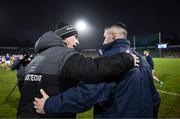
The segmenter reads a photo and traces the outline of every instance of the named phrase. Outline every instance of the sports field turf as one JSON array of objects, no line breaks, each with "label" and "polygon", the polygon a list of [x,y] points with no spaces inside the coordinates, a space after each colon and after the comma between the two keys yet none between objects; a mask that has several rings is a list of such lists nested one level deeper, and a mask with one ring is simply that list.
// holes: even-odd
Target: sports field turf
[{"label": "sports field turf", "polygon": [[[161,99],[161,104],[160,108],[159,117],[174,118],[180,118],[180,71],[180,59],[171,58],[157,59],[159,58],[153,60],[155,61],[156,76],[160,78],[164,83],[162,87],[159,86],[157,82],[154,82],[156,86],[156,88],[160,90],[160,91],[164,93],[160,93]],[[10,97],[8,101],[6,103],[5,99],[9,93],[16,83],[16,73],[13,71],[0,71],[0,118],[13,118],[15,117],[17,104],[19,97],[18,89],[16,88],[14,92]],[[92,114],[93,110],[90,111],[83,114],[79,114],[78,117],[80,118],[84,117],[88,118],[92,118]]]}]

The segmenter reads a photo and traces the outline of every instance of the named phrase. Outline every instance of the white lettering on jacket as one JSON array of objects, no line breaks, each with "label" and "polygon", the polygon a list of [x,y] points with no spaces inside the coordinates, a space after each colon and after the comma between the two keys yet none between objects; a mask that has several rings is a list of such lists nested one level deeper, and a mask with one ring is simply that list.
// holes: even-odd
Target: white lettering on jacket
[{"label": "white lettering on jacket", "polygon": [[43,75],[36,75],[32,74],[28,74],[25,76],[25,80],[28,81],[36,81],[41,82],[42,76]]}]

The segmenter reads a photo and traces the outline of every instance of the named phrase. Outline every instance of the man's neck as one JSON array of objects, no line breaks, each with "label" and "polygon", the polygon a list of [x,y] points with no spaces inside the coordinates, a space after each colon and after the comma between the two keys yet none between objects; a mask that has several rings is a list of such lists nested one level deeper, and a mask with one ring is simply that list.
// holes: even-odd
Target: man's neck
[{"label": "man's neck", "polygon": [[128,39],[120,35],[114,38],[117,39]]}]

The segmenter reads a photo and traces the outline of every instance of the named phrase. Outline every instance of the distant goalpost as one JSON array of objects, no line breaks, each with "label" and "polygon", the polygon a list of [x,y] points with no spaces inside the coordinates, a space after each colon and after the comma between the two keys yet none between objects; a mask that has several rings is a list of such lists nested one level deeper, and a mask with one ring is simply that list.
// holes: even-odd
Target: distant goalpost
[{"label": "distant goalpost", "polygon": [[[131,44],[133,44],[133,46],[131,45],[134,49],[134,50],[139,49],[153,48],[157,48],[157,45],[163,44],[161,42],[161,32],[153,34],[149,35],[141,36],[136,36],[134,35],[132,39],[130,39]],[[159,49],[159,57],[161,57],[161,47],[157,49]]]}]

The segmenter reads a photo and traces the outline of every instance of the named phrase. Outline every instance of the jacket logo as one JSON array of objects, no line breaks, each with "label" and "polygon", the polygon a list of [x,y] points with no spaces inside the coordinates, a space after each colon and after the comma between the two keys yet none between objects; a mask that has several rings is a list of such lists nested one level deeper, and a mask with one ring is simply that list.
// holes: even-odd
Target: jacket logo
[{"label": "jacket logo", "polygon": [[66,28],[67,31],[75,28],[73,27],[70,27]]},{"label": "jacket logo", "polygon": [[28,74],[25,76],[25,80],[28,81],[36,81],[41,82],[42,76],[43,75],[36,75],[32,74]]},{"label": "jacket logo", "polygon": [[31,66],[29,72],[35,72],[33,71],[37,68],[35,66]]}]

